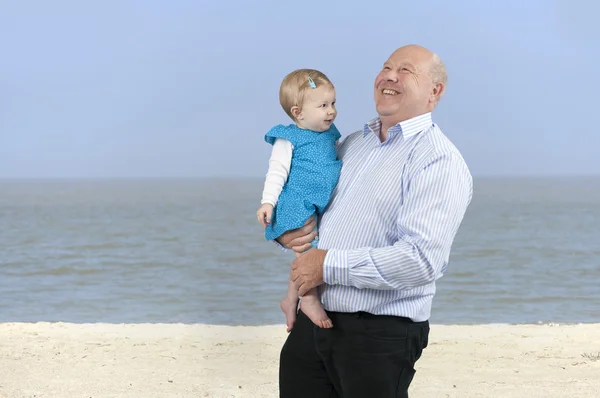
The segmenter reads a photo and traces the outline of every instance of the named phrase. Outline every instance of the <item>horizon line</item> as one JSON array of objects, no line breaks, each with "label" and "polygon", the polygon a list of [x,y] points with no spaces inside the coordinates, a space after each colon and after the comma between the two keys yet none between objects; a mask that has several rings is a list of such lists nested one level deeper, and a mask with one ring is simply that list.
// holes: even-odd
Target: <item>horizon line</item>
[{"label": "horizon line", "polygon": [[[213,180],[218,179],[227,180],[234,179],[238,180],[243,179],[264,179],[264,176],[223,175],[221,176],[53,176],[49,177],[23,176],[14,177],[8,176],[0,176],[0,181],[23,181],[27,180],[31,181],[35,180],[39,181],[64,180]],[[501,179],[510,178],[515,179],[546,178],[589,178],[600,177],[600,173],[594,173],[584,174],[579,174],[472,174],[473,178],[497,178]]]}]

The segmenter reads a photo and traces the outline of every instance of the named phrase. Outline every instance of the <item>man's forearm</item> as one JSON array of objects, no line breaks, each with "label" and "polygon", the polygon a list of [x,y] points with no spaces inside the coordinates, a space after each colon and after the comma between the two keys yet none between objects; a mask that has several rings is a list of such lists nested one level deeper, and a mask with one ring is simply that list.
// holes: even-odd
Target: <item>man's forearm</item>
[{"label": "man's forearm", "polygon": [[446,262],[440,259],[433,261],[428,260],[416,246],[402,240],[391,246],[376,248],[362,248],[350,250],[329,250],[324,262],[323,277],[325,283],[334,285],[338,284],[355,287],[360,289],[365,288],[380,290],[386,290],[409,289],[428,284],[436,279]]},{"label": "man's forearm", "polygon": [[340,250],[330,249],[325,259],[323,269],[324,281],[328,284],[341,284],[349,286],[382,290],[399,289],[409,289],[428,284],[438,278],[445,270],[454,238],[461,223],[472,196],[472,180],[470,174],[457,157],[447,156],[432,161],[412,182],[413,186],[407,195],[397,222],[397,233],[398,239],[393,245],[375,248],[367,247],[348,250]]}]

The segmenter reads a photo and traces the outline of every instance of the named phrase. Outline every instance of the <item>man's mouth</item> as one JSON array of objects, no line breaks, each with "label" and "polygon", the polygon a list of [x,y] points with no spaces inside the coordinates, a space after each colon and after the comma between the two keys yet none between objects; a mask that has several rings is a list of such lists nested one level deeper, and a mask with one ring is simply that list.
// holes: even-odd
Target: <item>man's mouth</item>
[{"label": "man's mouth", "polygon": [[397,91],[390,89],[383,89],[382,92],[382,94],[387,95],[397,95],[398,93]]}]

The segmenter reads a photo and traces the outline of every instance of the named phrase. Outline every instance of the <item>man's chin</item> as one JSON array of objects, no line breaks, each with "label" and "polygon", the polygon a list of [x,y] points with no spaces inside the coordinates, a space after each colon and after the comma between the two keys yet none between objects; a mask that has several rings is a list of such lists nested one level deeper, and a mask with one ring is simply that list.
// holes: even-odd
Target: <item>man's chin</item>
[{"label": "man's chin", "polygon": [[390,116],[394,114],[395,110],[390,108],[389,106],[376,106],[376,110],[379,116],[386,117],[386,116]]}]

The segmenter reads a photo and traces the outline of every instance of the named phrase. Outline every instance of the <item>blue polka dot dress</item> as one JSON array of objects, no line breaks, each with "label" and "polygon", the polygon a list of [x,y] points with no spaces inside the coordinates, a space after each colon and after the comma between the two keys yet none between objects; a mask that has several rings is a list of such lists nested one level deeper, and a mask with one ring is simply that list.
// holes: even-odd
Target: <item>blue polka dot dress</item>
[{"label": "blue polka dot dress", "polygon": [[294,123],[287,126],[279,125],[273,127],[265,136],[265,141],[273,145],[277,138],[283,138],[291,142],[293,146],[291,165],[289,175],[276,204],[271,219],[271,223],[265,228],[265,237],[269,240],[275,239],[285,232],[303,226],[310,216],[316,213],[321,214],[328,203],[332,192],[337,184],[341,168],[341,160],[337,159],[336,141],[340,138],[340,134],[333,123],[327,131],[317,132],[299,128]]}]

